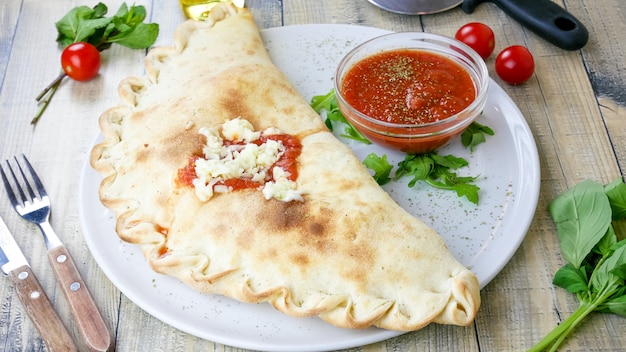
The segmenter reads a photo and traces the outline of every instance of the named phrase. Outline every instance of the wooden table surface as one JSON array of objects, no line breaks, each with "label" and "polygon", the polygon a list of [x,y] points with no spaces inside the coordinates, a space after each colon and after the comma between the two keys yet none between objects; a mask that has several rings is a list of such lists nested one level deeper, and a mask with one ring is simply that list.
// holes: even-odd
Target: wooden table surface
[{"label": "wooden table surface", "polygon": [[[519,107],[535,137],[541,165],[540,195],[535,215],[525,239],[506,267],[482,291],[482,305],[475,323],[468,327],[431,325],[422,330],[366,346],[356,347],[349,351],[522,351],[531,347],[577,307],[576,297],[551,283],[555,271],[565,263],[559,248],[554,225],[546,210],[549,201],[568,188],[586,179],[607,183],[622,175],[626,166],[626,42],[626,7],[621,0],[556,0],[587,26],[590,40],[582,50],[566,51],[553,46],[523,27],[492,3],[481,4],[472,15],[465,14],[459,7],[439,14],[416,16],[397,15],[380,10],[364,0],[248,0],[248,4],[260,28],[309,23],[332,23],[355,24],[399,31],[424,31],[452,36],[461,25],[475,20],[490,25],[496,36],[496,53],[509,45],[520,44],[529,48],[535,59],[535,74],[527,83],[517,86],[507,85],[498,78],[494,70],[495,53],[487,61],[490,74]],[[75,5],[95,5],[96,1],[44,0],[3,0],[0,9],[0,156],[2,160],[24,152],[36,166],[53,200],[53,226],[72,253],[87,284],[113,333],[118,351],[242,351],[183,333],[143,311],[116,288],[103,273],[87,248],[79,218],[79,180],[82,168],[98,130],[97,119],[101,112],[117,103],[117,84],[123,77],[142,74],[144,52],[114,46],[103,55],[103,66],[97,79],[84,83],[64,81],[44,116],[34,129],[29,123],[37,108],[33,97],[58,74],[60,51],[56,44],[54,23]],[[78,333],[46,259],[44,244],[35,227],[18,218],[4,195],[0,197],[0,215],[8,225],[62,319],[78,342]],[[35,351],[44,349],[36,330],[25,314],[10,281],[0,278],[0,349],[7,351]],[[564,344],[563,351],[625,351],[626,319],[612,315],[593,314]],[[159,23],[161,31],[156,45],[170,45],[174,28],[184,20],[177,1],[137,0],[136,4],[146,5],[151,22]],[[111,13],[119,7],[121,0],[106,1]]]}]

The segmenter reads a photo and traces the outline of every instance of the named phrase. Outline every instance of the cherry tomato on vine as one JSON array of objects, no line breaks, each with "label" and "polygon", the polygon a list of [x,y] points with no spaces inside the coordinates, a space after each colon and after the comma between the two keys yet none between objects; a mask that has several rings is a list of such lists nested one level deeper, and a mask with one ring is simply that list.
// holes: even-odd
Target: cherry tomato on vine
[{"label": "cherry tomato on vine", "polygon": [[533,75],[534,69],[534,60],[532,55],[528,49],[523,46],[515,45],[504,49],[498,55],[495,62],[495,66],[496,72],[501,79],[507,83],[514,85],[524,83]]},{"label": "cherry tomato on vine", "polygon": [[490,27],[480,22],[472,22],[464,25],[455,33],[455,38],[469,46],[477,52],[483,59],[487,59],[492,53],[495,47],[495,37],[494,33]]},{"label": "cherry tomato on vine", "polygon": [[71,78],[78,81],[86,81],[95,77],[98,73],[101,63],[100,53],[96,47],[88,43],[82,42],[78,42],[68,45],[63,51],[61,57],[61,64],[64,71]]}]

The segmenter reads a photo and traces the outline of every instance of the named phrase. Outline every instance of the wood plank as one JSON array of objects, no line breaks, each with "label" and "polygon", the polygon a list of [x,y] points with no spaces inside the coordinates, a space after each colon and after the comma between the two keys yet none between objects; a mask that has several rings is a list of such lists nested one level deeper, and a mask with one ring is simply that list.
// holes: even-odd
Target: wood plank
[{"label": "wood plank", "polygon": [[626,66],[626,61],[623,56],[626,45],[623,40],[616,40],[616,38],[623,38],[626,31],[626,9],[623,2],[619,0],[605,0],[600,5],[597,1],[589,0],[567,0],[567,7],[571,12],[576,13],[579,18],[586,26],[590,34],[589,41],[582,51],[586,61],[591,81],[597,96],[609,98],[622,105],[626,105]]},{"label": "wood plank", "polygon": [[[613,147],[613,151],[617,157],[620,168],[620,174],[623,177],[626,173],[626,105],[617,102],[611,98],[605,97],[600,97],[598,101],[599,102],[600,110],[606,124],[606,129],[611,139]],[[615,175],[616,178],[619,175]]]},{"label": "wood plank", "polygon": [[626,31],[626,9],[619,0],[608,0],[602,3],[602,10],[598,9],[599,4],[594,1],[583,0],[573,1],[569,0],[567,4],[568,8],[578,13],[590,32],[589,42],[582,52],[592,86],[597,97],[600,111],[606,125],[606,129],[611,139],[613,146],[613,151],[617,157],[622,176],[626,173],[626,109],[626,60],[622,57],[626,47],[626,43],[613,38],[623,38]]},{"label": "wood plank", "polygon": [[11,49],[13,45],[13,39],[17,25],[20,9],[20,2],[16,1],[5,1],[0,4],[0,15],[2,19],[0,22],[0,92],[2,91],[5,74],[11,53]]},{"label": "wood plank", "polygon": [[260,29],[261,29],[283,26],[283,16],[282,5],[283,1],[277,0],[247,0],[246,5],[252,12],[254,16],[255,22]]},{"label": "wood plank", "polygon": [[293,1],[284,2],[283,16],[285,25],[319,23],[323,24],[336,23],[362,25],[398,31],[403,30],[410,30],[416,28],[420,28],[420,16],[406,16],[390,13],[379,9],[368,2],[364,1],[337,1],[329,0],[317,1],[295,0]]}]

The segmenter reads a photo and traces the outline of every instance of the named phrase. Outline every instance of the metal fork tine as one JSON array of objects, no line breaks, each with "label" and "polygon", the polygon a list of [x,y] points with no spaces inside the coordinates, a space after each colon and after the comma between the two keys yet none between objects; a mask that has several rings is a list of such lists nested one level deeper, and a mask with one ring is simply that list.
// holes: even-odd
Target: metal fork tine
[{"label": "metal fork tine", "polygon": [[25,193],[24,193],[23,189],[20,185],[19,181],[11,165],[7,159],[7,163],[10,173],[12,176],[18,192],[20,196],[23,203],[27,202],[28,200]]},{"label": "metal fork tine", "polygon": [[[30,196],[30,200],[32,201],[33,200],[37,197],[21,166],[17,158],[18,157],[14,157],[15,160],[20,173],[22,178],[24,181],[27,190]],[[19,187],[19,183],[16,178],[16,183],[21,194],[25,202],[28,200],[24,198],[23,189],[22,187]],[[10,171],[13,172],[13,170]]]},{"label": "metal fork tine", "polygon": [[[44,186],[31,164],[27,158],[23,153],[22,156],[24,160],[32,178],[34,182],[40,197],[46,197],[47,195]],[[24,178],[26,181],[26,178],[19,163],[18,162],[18,166],[20,166],[20,171],[21,171]],[[27,181],[27,183],[29,186],[29,191],[33,194],[31,187],[30,189],[30,185]]]},{"label": "metal fork tine", "polygon": [[[0,172],[3,182],[5,188],[11,203],[14,207],[18,205],[19,204],[17,198],[9,181],[5,173],[3,168],[0,166]],[[8,168],[12,171],[10,167],[10,164]],[[8,161],[7,159],[7,163],[8,165]]]},{"label": "metal fork tine", "polygon": [[[33,191],[29,184],[27,180],[26,181],[26,188],[27,188],[29,192],[30,198],[29,198],[24,190],[24,188],[20,183],[20,182],[16,173],[9,163],[7,162],[9,165],[9,170],[12,176],[18,192],[21,197],[21,198],[24,203],[28,201],[30,199],[31,201],[34,197]],[[15,158],[14,159],[17,164],[18,169],[20,174],[23,180],[25,176],[19,164]]]}]

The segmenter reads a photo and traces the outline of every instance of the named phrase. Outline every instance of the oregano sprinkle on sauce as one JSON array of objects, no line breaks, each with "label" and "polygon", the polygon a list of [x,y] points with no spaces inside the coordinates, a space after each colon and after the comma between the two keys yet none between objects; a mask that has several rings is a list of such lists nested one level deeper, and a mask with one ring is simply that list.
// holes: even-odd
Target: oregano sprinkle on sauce
[{"label": "oregano sprinkle on sauce", "polygon": [[384,122],[403,124],[423,124],[443,120],[465,109],[476,98],[476,90],[469,74],[461,65],[446,57],[421,50],[399,49],[375,54],[358,62],[348,70],[341,84],[341,91],[346,101],[361,113]]}]

